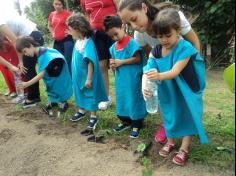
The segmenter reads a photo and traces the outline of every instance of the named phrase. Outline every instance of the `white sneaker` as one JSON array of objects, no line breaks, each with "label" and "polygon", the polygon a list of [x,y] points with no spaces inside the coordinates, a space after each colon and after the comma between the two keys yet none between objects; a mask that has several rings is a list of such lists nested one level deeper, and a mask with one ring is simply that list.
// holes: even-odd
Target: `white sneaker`
[{"label": "white sneaker", "polygon": [[109,97],[109,101],[104,102],[100,102],[98,106],[99,109],[102,110],[107,110],[108,107],[111,106],[112,102],[110,98]]},{"label": "white sneaker", "polygon": [[25,97],[19,96],[15,97],[17,98],[12,99],[12,103],[19,104],[23,103],[25,99]]}]

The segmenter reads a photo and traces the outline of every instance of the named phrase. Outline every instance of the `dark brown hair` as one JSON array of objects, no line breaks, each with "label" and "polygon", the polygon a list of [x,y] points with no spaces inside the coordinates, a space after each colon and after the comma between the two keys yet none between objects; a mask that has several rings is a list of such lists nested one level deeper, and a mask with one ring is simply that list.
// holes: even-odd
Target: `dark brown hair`
[{"label": "dark brown hair", "polygon": [[173,29],[177,31],[181,29],[181,25],[180,18],[179,14],[177,10],[173,8],[166,8],[168,9],[164,9],[159,12],[152,24],[152,30],[154,35],[156,36],[158,35],[169,34],[171,31]]},{"label": "dark brown hair", "polygon": [[[64,9],[65,5],[65,4],[64,0],[57,0],[60,1],[62,4]],[[54,4],[54,1],[53,2]]]},{"label": "dark brown hair", "polygon": [[28,48],[32,47],[30,46],[38,47],[39,45],[32,37],[28,36],[21,36],[23,37],[18,37],[16,41],[16,47],[17,51],[21,53],[23,50],[23,49]]},{"label": "dark brown hair", "polygon": [[106,16],[104,19],[103,23],[105,30],[105,32],[107,32],[111,29],[115,27],[116,28],[121,28],[122,26],[122,21],[120,17],[119,16],[109,15],[110,16]]},{"label": "dark brown hair", "polygon": [[72,28],[78,31],[85,37],[91,37],[93,33],[93,31],[90,25],[90,24],[85,16],[81,13],[77,13],[72,15],[67,19],[67,25]]},{"label": "dark brown hair", "polygon": [[180,7],[176,5],[175,5],[171,2],[163,2],[156,4],[154,4],[148,0],[121,0],[119,4],[118,10],[120,13],[123,9],[127,8],[131,11],[140,10],[142,9],[142,3],[146,4],[147,8],[147,15],[148,19],[152,22],[155,18],[155,17],[159,12],[161,9],[166,8],[174,8],[178,9]]}]

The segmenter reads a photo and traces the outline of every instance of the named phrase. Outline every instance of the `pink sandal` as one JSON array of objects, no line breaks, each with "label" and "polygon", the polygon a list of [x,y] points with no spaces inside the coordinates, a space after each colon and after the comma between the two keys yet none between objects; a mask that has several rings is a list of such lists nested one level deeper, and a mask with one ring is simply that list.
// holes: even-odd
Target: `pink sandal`
[{"label": "pink sandal", "polygon": [[166,143],[159,152],[159,155],[165,158],[172,152],[175,147],[174,144],[172,144]]},{"label": "pink sandal", "polygon": [[188,152],[184,151],[185,150],[180,149],[178,153],[177,153],[173,159],[173,162],[177,165],[182,166],[186,164],[188,157]]},{"label": "pink sandal", "polygon": [[165,130],[163,125],[162,123],[157,131],[156,130],[155,137],[155,141],[162,144],[166,141],[166,135]]}]

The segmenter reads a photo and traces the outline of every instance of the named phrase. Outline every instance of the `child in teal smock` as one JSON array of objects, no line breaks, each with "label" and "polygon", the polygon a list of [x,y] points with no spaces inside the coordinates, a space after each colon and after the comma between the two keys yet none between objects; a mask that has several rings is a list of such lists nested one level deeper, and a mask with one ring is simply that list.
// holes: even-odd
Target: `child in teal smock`
[{"label": "child in teal smock", "polygon": [[160,156],[167,157],[174,148],[174,138],[183,137],[182,144],[179,151],[173,159],[173,162],[178,165],[184,165],[186,162],[188,157],[189,147],[192,135],[199,135],[201,143],[206,143],[208,140],[204,130],[202,121],[203,107],[202,96],[205,85],[205,68],[204,61],[194,47],[187,41],[179,37],[181,29],[180,26],[180,18],[178,12],[174,9],[163,9],[157,16],[153,24],[153,31],[161,43],[153,49],[147,64],[144,69],[147,70],[154,68],[158,70],[151,70],[143,75],[143,93],[145,98],[148,98],[148,93],[145,89],[145,84],[147,79],[154,80],[160,80],[161,83],[158,86],[160,112],[162,115],[167,137],[167,142],[163,148],[159,152]]},{"label": "child in teal smock", "polygon": [[140,46],[136,42],[136,41],[129,36],[125,34],[124,28],[122,27],[122,23],[121,19],[117,16],[107,16],[104,20],[104,25],[106,33],[116,42],[111,46],[110,51],[112,58],[110,61],[110,67],[114,70],[115,74],[115,84],[116,106],[116,113],[121,123],[117,125],[114,129],[114,131],[119,132],[123,131],[131,126],[132,128],[130,135],[131,138],[137,138],[142,125],[144,119],[147,114],[145,106],[145,102],[142,95],[141,88],[143,57]]},{"label": "child in teal smock", "polygon": [[76,104],[78,108],[78,112],[73,115],[70,119],[72,122],[78,121],[85,117],[85,112],[86,110],[91,112],[91,116],[87,128],[90,129],[94,129],[97,123],[97,119],[96,112],[98,109],[98,104],[103,101],[108,101],[108,99],[102,75],[100,69],[99,62],[95,46],[93,41],[91,38],[93,32],[88,21],[83,14],[78,13],[73,15],[69,17],[68,22],[69,31],[72,36],[77,40],[74,47],[73,51],[72,60],[72,81],[75,99]]},{"label": "child in teal smock", "polygon": [[16,42],[16,47],[18,51],[24,55],[32,57],[37,56],[39,74],[29,81],[22,83],[20,87],[24,89],[32,85],[37,82],[42,78],[46,86],[46,90],[48,97],[48,103],[44,109],[48,110],[55,106],[59,104],[59,107],[62,112],[66,111],[68,107],[67,101],[72,95],[72,85],[70,76],[67,64],[65,59],[63,55],[55,49],[40,47],[38,47],[37,43],[30,37],[19,37]]}]

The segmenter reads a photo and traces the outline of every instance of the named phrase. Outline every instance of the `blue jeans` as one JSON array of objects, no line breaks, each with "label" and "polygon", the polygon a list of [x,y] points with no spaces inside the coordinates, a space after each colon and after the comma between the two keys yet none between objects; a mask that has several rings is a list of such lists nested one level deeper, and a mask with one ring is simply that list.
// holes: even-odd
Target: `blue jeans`
[{"label": "blue jeans", "polygon": [[55,40],[54,43],[53,48],[57,50],[62,54],[63,54],[67,62],[70,74],[71,76],[71,65],[72,55],[74,44],[74,42],[71,36],[68,36],[64,39],[59,41]]}]

